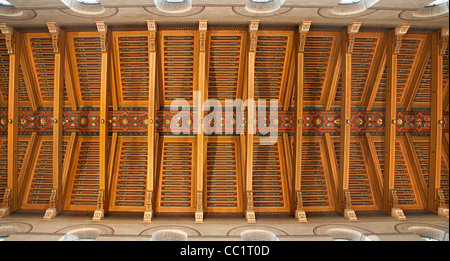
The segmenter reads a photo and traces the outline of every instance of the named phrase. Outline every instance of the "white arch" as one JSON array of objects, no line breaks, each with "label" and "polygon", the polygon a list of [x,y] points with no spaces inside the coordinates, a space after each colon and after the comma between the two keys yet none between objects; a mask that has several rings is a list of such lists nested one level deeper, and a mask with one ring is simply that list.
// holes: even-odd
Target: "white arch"
[{"label": "white arch", "polygon": [[101,14],[105,12],[105,8],[104,8],[99,0],[98,3],[91,1],[87,1],[83,2],[82,0],[78,1],[79,0],[61,0],[63,3],[73,11],[82,14],[93,15],[97,15]]},{"label": "white arch", "polygon": [[285,0],[247,0],[247,2],[245,6],[245,10],[252,13],[268,13],[273,12],[281,8],[282,5],[284,4]]},{"label": "white arch", "polygon": [[183,13],[191,10],[192,8],[192,1],[190,0],[154,0],[154,2],[158,10],[169,13]]}]

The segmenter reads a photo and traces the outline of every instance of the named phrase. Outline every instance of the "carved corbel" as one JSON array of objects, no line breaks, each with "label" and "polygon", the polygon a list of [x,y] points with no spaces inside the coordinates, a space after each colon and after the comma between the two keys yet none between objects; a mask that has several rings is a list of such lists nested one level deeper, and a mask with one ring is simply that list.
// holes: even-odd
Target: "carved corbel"
[{"label": "carved corbel", "polygon": [[302,192],[298,191],[296,194],[297,200],[297,206],[295,213],[295,217],[298,222],[307,222],[306,212],[303,209],[303,205]]},{"label": "carved corbel", "polygon": [[347,26],[348,41],[347,50],[348,53],[352,53],[353,51],[355,39],[356,34],[358,33],[361,26],[361,22],[355,22]]},{"label": "carved corbel", "polygon": [[246,215],[247,223],[256,223],[255,213],[253,207],[253,193],[251,192],[247,192],[247,208]]},{"label": "carved corbel", "polygon": [[60,30],[60,26],[53,22],[46,22],[48,29],[52,36],[52,45],[55,53],[59,53],[59,44],[60,38],[59,40]]},{"label": "carved corbel", "polygon": [[444,56],[448,45],[449,35],[449,27],[445,27],[441,29],[441,36],[439,44],[439,55]]},{"label": "carved corbel", "polygon": [[438,189],[436,192],[436,199],[438,207],[438,216],[443,217],[447,219],[449,219],[449,211],[448,207],[445,206],[445,197],[442,189]]},{"label": "carved corbel", "polygon": [[12,54],[14,53],[13,49],[14,50],[13,46],[14,44],[13,33],[14,31],[12,27],[4,23],[0,23],[0,29],[2,32],[6,37],[5,41],[8,52],[8,54]]},{"label": "carved corbel", "polygon": [[410,24],[402,24],[395,27],[395,31],[394,48],[394,54],[399,54],[400,49],[402,41],[402,37],[406,34],[410,27]]},{"label": "carved corbel", "polygon": [[203,200],[202,202],[203,193],[201,192],[197,192],[197,205],[195,213],[195,223],[203,223]]},{"label": "carved corbel", "polygon": [[311,21],[302,21],[304,22],[300,25],[299,26],[300,39],[299,48],[299,52],[304,52],[304,50],[306,39],[307,32],[309,32],[311,24]]},{"label": "carved corbel", "polygon": [[157,33],[156,21],[154,20],[147,20],[147,26],[149,33],[149,51],[152,52],[156,51],[156,31]]},{"label": "carved corbel", "polygon": [[101,52],[107,52],[107,48],[106,44],[107,40],[107,25],[102,21],[96,21],[95,24],[96,22],[97,29],[100,34]]},{"label": "carved corbel", "polygon": [[346,190],[344,190],[344,207],[345,205],[344,213],[344,217],[348,219],[350,221],[357,221],[357,217],[354,211],[352,208],[351,200],[350,191]]},{"label": "carved corbel", "polygon": [[97,208],[94,213],[93,220],[94,221],[100,221],[104,216],[104,191],[102,190],[100,190],[98,194],[97,204]]},{"label": "carved corbel", "polygon": [[250,46],[249,51],[252,52],[256,52],[257,30],[258,31],[259,24],[259,20],[252,20],[249,26],[250,36]]},{"label": "carved corbel", "polygon": [[390,193],[391,214],[391,216],[398,220],[406,220],[406,216],[404,214],[403,210],[399,208],[399,204],[397,194],[395,190],[391,190]]},{"label": "carved corbel", "polygon": [[199,24],[200,40],[200,52],[204,52],[206,47],[206,40],[207,24],[207,20],[199,20]]},{"label": "carved corbel", "polygon": [[6,189],[5,192],[3,199],[2,206],[0,209],[0,218],[7,216],[10,214],[10,203],[12,199],[11,198],[11,191],[10,189]]}]

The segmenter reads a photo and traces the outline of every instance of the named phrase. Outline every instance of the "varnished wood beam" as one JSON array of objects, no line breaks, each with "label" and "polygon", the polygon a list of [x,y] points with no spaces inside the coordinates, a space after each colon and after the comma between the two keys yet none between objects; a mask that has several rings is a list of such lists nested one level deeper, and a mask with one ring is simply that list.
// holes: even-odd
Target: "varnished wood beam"
[{"label": "varnished wood beam", "polygon": [[246,151],[246,194],[247,198],[246,217],[248,223],[255,223],[256,221],[254,209],[253,194],[253,145],[254,127],[256,126],[256,122],[255,115],[256,115],[255,108],[250,102],[254,100],[255,68],[256,55],[257,37],[257,32],[259,25],[259,21],[253,20],[255,21],[251,21],[249,28],[250,38],[250,44],[248,52],[248,68],[247,95],[247,99],[249,102],[247,109],[247,128]]},{"label": "varnished wood beam", "polygon": [[428,190],[426,182],[424,178],[423,172],[416,151],[414,147],[414,142],[410,134],[411,133],[405,133],[404,136],[404,142],[407,154],[412,167],[416,182],[417,182],[420,194],[423,200],[423,202],[427,202],[428,192]]},{"label": "varnished wood beam", "polygon": [[52,36],[52,41],[54,56],[54,86],[53,109],[53,170],[52,189],[49,201],[49,206],[44,216],[44,219],[51,219],[57,215],[63,208],[62,194],[63,192],[62,176],[63,166],[62,154],[63,116],[63,97],[65,65],[65,34],[56,23],[50,21],[47,25],[48,29]]},{"label": "varnished wood beam", "polygon": [[443,92],[443,98],[444,96],[443,103],[443,111],[448,112],[449,110],[449,92],[450,94],[449,89],[449,81],[447,81],[446,85]]},{"label": "varnished wood beam", "polygon": [[[339,180],[338,173],[336,158],[334,148],[333,142],[329,133],[325,133],[324,138],[326,161],[328,163],[328,167],[330,174],[331,181],[332,187],[333,198],[336,202],[337,198],[337,193],[339,184]],[[333,205],[337,205],[335,201]]]},{"label": "varnished wood beam", "polygon": [[17,167],[18,155],[17,151],[18,147],[18,110],[19,104],[18,100],[19,80],[19,71],[20,55],[21,37],[20,33],[16,31],[11,27],[5,24],[0,24],[0,29],[6,37],[5,40],[9,56],[9,76],[8,85],[9,89],[8,104],[8,130],[7,167],[7,185],[3,200],[3,206],[0,210],[0,218],[14,212],[19,209],[19,192]]},{"label": "varnished wood beam", "polygon": [[[432,47],[431,54],[431,119],[430,142],[430,163],[429,172],[428,195],[428,201],[427,208],[429,211],[436,212],[440,209],[444,208],[445,200],[443,197],[441,189],[441,171],[442,149],[442,141],[443,109],[442,105],[443,81],[443,56],[445,53],[445,47],[448,42],[448,28],[446,34],[440,31],[435,32],[431,34],[431,43]],[[448,208],[447,210],[447,218],[448,216]]]},{"label": "varnished wood beam", "polygon": [[398,26],[395,30],[391,30],[388,34],[387,41],[387,51],[386,49],[387,56],[386,65],[387,73],[386,96],[385,130],[385,145],[384,158],[385,160],[383,188],[383,196],[382,209],[385,213],[389,214],[398,213],[392,209],[398,210],[398,206],[396,198],[396,193],[394,189],[395,156],[396,138],[396,125],[397,121],[396,117],[397,95],[397,56],[399,53],[401,45],[402,37],[406,33],[409,28],[409,24],[402,26]]},{"label": "varnished wood beam", "polygon": [[24,157],[22,162],[23,162],[19,175],[19,184],[18,182],[19,190],[19,202],[23,202],[23,198],[25,195],[26,185],[27,181],[29,178],[32,167],[33,164],[31,163],[34,156],[38,138],[37,132],[32,132],[31,136],[27,145],[26,153]]},{"label": "varnished wood beam", "polygon": [[371,111],[377,94],[382,77],[385,69],[386,63],[386,58],[387,42],[388,36],[389,35],[385,34],[382,41],[379,54],[375,58],[375,70],[374,77],[368,79],[369,86],[369,90],[365,101],[365,107],[366,111]]},{"label": "varnished wood beam", "polygon": [[100,35],[101,63],[101,72],[100,95],[100,117],[99,140],[99,153],[100,151],[99,160],[99,189],[97,203],[97,208],[94,214],[93,220],[101,220],[104,216],[108,204],[105,202],[108,197],[107,195],[106,180],[108,164],[107,151],[108,127],[108,91],[110,75],[110,58],[111,49],[109,41],[109,34],[107,26],[104,22],[96,22],[97,28]]},{"label": "varnished wood beam", "polygon": [[355,38],[362,23],[353,23],[346,28],[348,29],[341,33],[341,73],[342,71],[341,82],[342,95],[341,106],[341,120],[340,143],[340,163],[339,174],[338,201],[336,207],[337,211],[350,220],[356,220],[356,216],[354,212],[351,208],[351,197],[349,189],[350,148],[351,115],[351,90],[352,68],[352,55],[355,42]]},{"label": "varnished wood beam", "polygon": [[[69,53],[69,48],[67,44],[66,43],[65,51],[68,55],[65,55],[65,64],[64,68],[65,70],[65,84],[68,98],[70,106],[72,110],[77,110],[78,106],[78,102],[76,93],[75,88],[75,84],[74,77],[71,72],[73,71],[72,66],[75,66],[70,62]],[[66,37],[65,35],[65,40],[67,41]]]},{"label": "varnished wood beam", "polygon": [[66,150],[65,155],[65,157],[63,165],[63,193],[63,197],[62,201],[65,202],[65,198],[64,198],[67,194],[67,190],[71,189],[68,185],[69,178],[69,174],[71,171],[72,167],[74,163],[74,160],[77,141],[77,132],[72,132],[69,139]]},{"label": "varnished wood beam", "polygon": [[36,92],[37,88],[36,87],[36,83],[32,75],[33,75],[31,71],[32,67],[28,58],[28,55],[26,45],[25,46],[26,39],[24,35],[22,35],[22,37],[21,42],[24,44],[21,44],[21,50],[22,54],[20,57],[20,65],[22,70],[22,74],[24,79],[28,97],[32,108],[35,112],[36,111],[38,110],[39,104]]},{"label": "varnished wood beam", "polygon": [[149,66],[150,70],[149,81],[148,113],[148,135],[147,141],[148,145],[147,150],[147,176],[146,191],[145,206],[144,221],[151,221],[153,214],[153,202],[154,180],[155,172],[154,174],[155,156],[155,112],[156,108],[155,103],[156,97],[156,69],[157,63],[156,58],[156,38],[157,28],[155,20],[148,20],[147,25],[149,33],[148,42],[149,40]]},{"label": "varnished wood beam", "polygon": [[422,78],[428,64],[429,59],[431,54],[431,38],[432,37],[428,36],[423,50],[420,56],[417,68],[412,76],[413,78],[411,85],[408,89],[403,107],[404,107],[405,111],[410,111],[413,105],[416,95],[421,83]]},{"label": "varnished wood beam", "polygon": [[377,200],[377,202],[382,202],[383,196],[383,176],[375,146],[373,139],[370,133],[366,133],[364,138],[364,142],[366,146],[367,155],[371,156],[370,157],[369,162],[370,160],[372,166],[372,170],[373,170],[371,174],[373,178],[372,179],[375,186],[375,193]]},{"label": "varnished wood beam", "polygon": [[197,126],[198,130],[197,132],[196,153],[196,200],[195,223],[203,223],[203,211],[204,207],[203,200],[203,175],[205,163],[204,160],[204,136],[203,132],[204,120],[204,112],[203,108],[207,90],[206,64],[207,24],[207,20],[199,20],[199,36],[200,44],[198,64],[198,87],[199,95],[196,106],[198,111],[197,118]]},{"label": "varnished wood beam", "polygon": [[296,89],[295,90],[296,95],[295,98],[295,117],[296,121],[294,139],[294,158],[293,162],[295,179],[294,180],[294,187],[296,202],[295,216],[298,222],[302,222],[306,221],[306,214],[303,209],[301,185],[302,156],[302,138],[303,116],[303,103],[304,57],[304,50],[306,42],[307,32],[309,31],[311,23],[310,21],[304,21],[299,27],[299,43],[297,57],[297,81],[295,85]]},{"label": "varnished wood beam", "polygon": [[449,134],[448,132],[443,135],[443,149],[444,155],[448,156],[447,157],[447,159],[450,154],[449,149],[449,141],[448,136],[449,138]]},{"label": "varnished wood beam", "polygon": [[341,44],[342,44],[338,37],[337,36],[338,39],[334,41],[336,46],[333,47],[333,50],[336,50],[331,53],[334,53],[333,59],[331,61],[330,68],[334,68],[329,76],[326,76],[330,78],[330,80],[328,81],[324,81],[329,84],[325,86],[324,87],[324,91],[326,91],[325,96],[324,106],[326,111],[330,110],[335,100],[335,97],[339,81],[339,77],[341,73],[341,69],[342,57],[340,50],[341,50]]}]

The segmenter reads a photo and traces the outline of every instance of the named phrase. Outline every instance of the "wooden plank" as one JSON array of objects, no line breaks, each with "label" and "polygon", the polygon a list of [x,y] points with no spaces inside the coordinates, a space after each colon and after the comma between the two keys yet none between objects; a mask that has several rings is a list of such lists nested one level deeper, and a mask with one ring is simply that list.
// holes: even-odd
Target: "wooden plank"
[{"label": "wooden plank", "polygon": [[347,29],[341,33],[341,70],[342,74],[341,79],[342,96],[341,101],[341,119],[340,144],[340,161],[339,176],[338,197],[338,201],[335,209],[342,214],[344,214],[344,210],[351,209],[351,203],[348,196],[349,190],[349,178],[350,156],[350,142],[351,120],[351,106],[352,56],[356,34],[359,30],[361,23],[354,23],[349,25]]},{"label": "wooden plank", "polygon": [[325,133],[324,136],[324,142],[325,154],[327,161],[331,179],[332,183],[332,190],[334,197],[335,200],[337,200],[337,194],[339,183],[337,165],[335,153],[331,137],[329,133]]},{"label": "wooden plank", "polygon": [[22,167],[20,168],[19,179],[19,202],[22,202],[25,193],[26,185],[30,173],[32,168],[32,163],[35,155],[35,150],[37,142],[37,132],[32,132],[31,136],[27,145],[27,148],[25,156],[23,159]]},{"label": "wooden plank", "polygon": [[18,157],[17,153],[18,145],[18,110],[19,70],[20,56],[21,34],[5,24],[0,24],[0,28],[6,37],[6,43],[9,55],[9,77],[8,84],[9,88],[8,101],[8,144],[7,153],[8,151],[7,160],[8,164],[7,171],[8,172],[6,193],[3,202],[3,207],[7,209],[7,213],[0,211],[0,216],[17,211],[19,206],[18,175],[17,165]]},{"label": "wooden plank", "polygon": [[[247,111],[247,129],[246,152],[246,195],[247,199],[246,216],[248,223],[252,223],[256,222],[254,210],[253,193],[253,143],[254,127],[256,127],[255,110],[254,103],[248,106]],[[250,44],[248,52],[248,73],[247,96],[247,100],[252,103],[254,99],[255,69],[256,52],[257,38],[257,32],[259,24],[259,21],[251,21],[249,29],[250,33]]]},{"label": "wooden plank", "polygon": [[65,196],[67,195],[67,191],[69,188],[68,184],[70,172],[71,172],[74,160],[73,160],[75,156],[75,152],[77,141],[77,132],[72,132],[67,146],[66,155],[64,160],[63,169],[63,179],[62,177],[63,189],[62,202],[65,202]]},{"label": "wooden plank", "polygon": [[422,167],[420,165],[418,157],[414,145],[414,141],[410,133],[405,133],[404,138],[404,142],[409,161],[413,171],[413,176],[414,174],[416,182],[418,185],[419,191],[424,203],[426,204],[428,196],[428,190],[426,182],[424,178],[424,175],[422,171]]},{"label": "wooden plank", "polygon": [[[73,75],[70,73],[73,71],[72,66],[75,66],[69,61],[71,61],[68,54],[69,54],[69,48],[66,43],[65,48],[65,53],[66,51],[65,60],[64,72],[65,76],[65,84],[67,92],[67,94],[70,106],[72,110],[77,110],[78,104],[77,95],[76,95],[74,79]],[[65,39],[67,43],[67,40],[65,35]]]},{"label": "wooden plank", "polygon": [[148,109],[148,131],[147,142],[148,146],[147,163],[147,176],[146,191],[145,208],[144,221],[150,221],[152,217],[153,209],[153,198],[154,182],[153,182],[155,174],[154,172],[155,168],[155,130],[155,112],[156,108],[155,103],[156,97],[156,66],[157,62],[156,51],[156,30],[157,30],[155,21],[147,21],[148,28],[149,32],[149,49],[148,47],[149,55],[149,86]]},{"label": "wooden plank", "polygon": [[[296,87],[295,87],[297,83],[295,81],[296,77],[298,77],[295,70],[296,70],[296,62],[295,64],[296,58],[295,60],[296,53],[295,48],[296,50],[296,46],[295,46],[291,49],[293,49],[292,54],[290,61],[292,61],[290,64],[287,82],[286,87],[285,95],[283,101],[283,110],[286,111],[288,110],[291,104],[293,96],[296,90]],[[294,38],[294,42],[298,41]]]},{"label": "wooden plank", "polygon": [[108,133],[108,94],[110,75],[110,57],[111,53],[109,33],[106,25],[102,22],[96,22],[100,37],[101,55],[101,72],[100,95],[100,122],[99,145],[99,190],[97,204],[97,209],[94,215],[94,220],[102,219],[108,205],[105,201],[108,199],[107,195],[106,178],[108,166],[108,157],[107,159],[108,151],[107,145]]},{"label": "wooden plank", "polygon": [[53,112],[53,184],[52,193],[50,197],[48,213],[47,211],[44,218],[51,218],[58,214],[63,208],[63,195],[62,178],[63,165],[62,156],[63,112],[63,95],[65,72],[65,52],[66,48],[65,43],[65,32],[59,28],[58,24],[52,23],[46,23],[52,36],[52,40],[54,56],[54,77]]},{"label": "wooden plank", "polygon": [[[31,72],[32,68],[29,60],[28,57],[27,49],[25,44],[21,44],[21,50],[22,54],[20,57],[20,64],[25,83],[30,104],[34,111],[38,111],[39,104],[38,99],[36,95],[36,82],[35,82]],[[25,43],[26,39],[24,34],[21,39],[22,43]]]},{"label": "wooden plank", "polygon": [[377,199],[377,202],[382,202],[383,188],[383,173],[379,162],[378,157],[374,143],[373,139],[370,133],[366,133],[365,138],[364,136],[364,141],[366,149],[366,154],[369,156],[372,170],[372,178],[373,182],[371,183],[375,185],[375,191],[376,189],[375,195]]},{"label": "wooden plank", "polygon": [[443,107],[445,112],[448,112],[449,110],[449,93],[450,95],[449,88],[449,83],[448,81],[444,89],[443,96],[444,97],[443,102]]},{"label": "wooden plank", "polygon": [[391,209],[396,203],[392,201],[395,199],[394,190],[395,161],[396,131],[396,125],[397,121],[396,117],[397,97],[397,56],[400,50],[402,35],[406,34],[408,27],[404,31],[401,26],[389,32],[387,39],[387,47],[386,54],[387,52],[386,67],[387,73],[386,96],[385,134],[384,180],[383,183],[384,188],[382,209],[386,214],[391,214]]},{"label": "wooden plank", "polygon": [[334,102],[339,80],[339,75],[341,74],[341,70],[342,56],[340,51],[342,42],[341,44],[340,37],[336,36],[334,41],[333,48],[331,54],[333,54],[333,58],[329,64],[328,67],[331,69],[329,73],[327,73],[327,78],[324,83],[324,86],[322,96],[326,98],[323,103],[326,111],[330,109]]},{"label": "wooden plank", "polygon": [[439,47],[443,41],[448,41],[448,36],[446,37],[441,36],[441,31],[438,31],[431,34],[431,94],[431,119],[430,142],[430,164],[428,190],[428,200],[427,209],[433,212],[437,212],[439,206],[440,208],[438,193],[441,188],[441,171],[442,149],[442,129],[443,121],[442,117],[443,115],[442,98],[443,88],[443,54]]},{"label": "wooden plank", "polygon": [[389,203],[391,192],[394,188],[395,153],[396,119],[396,101],[397,93],[396,95],[397,63],[397,54],[395,48],[396,48],[395,44],[396,38],[394,31],[389,31],[387,39],[387,58],[386,62],[387,70],[386,103],[385,130],[385,153],[384,178],[383,185],[384,189],[383,194],[383,203],[382,208],[385,213],[390,214],[391,212],[391,207]]},{"label": "wooden plank", "polygon": [[450,155],[449,148],[449,134],[447,131],[444,135],[443,133],[443,146],[444,148],[443,150],[446,154],[448,158],[449,153]]},{"label": "wooden plank", "polygon": [[414,100],[420,85],[422,77],[428,64],[429,59],[431,54],[431,37],[427,37],[427,41],[426,42],[423,50],[421,53],[420,58],[418,62],[417,68],[412,77],[413,77],[412,81],[405,98],[404,107],[405,111],[410,111],[413,106]]},{"label": "wooden plank", "polygon": [[204,103],[207,91],[206,62],[206,58],[207,20],[199,20],[199,40],[200,42],[198,64],[198,97],[194,97],[194,103],[197,98],[197,104],[195,104],[197,110],[197,126],[193,126],[197,129],[196,158],[196,201],[195,223],[203,223],[203,211],[204,207],[203,200],[203,175],[205,163],[204,158],[204,136],[203,132],[204,120]]},{"label": "wooden plank", "polygon": [[373,77],[368,80],[369,91],[367,93],[365,103],[365,107],[366,111],[371,111],[378,89],[380,82],[382,78],[386,63],[387,34],[379,38],[381,39],[380,50],[376,53],[380,54],[375,57],[374,65],[375,69],[374,70]]},{"label": "wooden plank", "polygon": [[293,168],[292,159],[293,155],[292,148],[288,133],[283,133],[282,136],[283,146],[284,150],[283,153],[284,156],[282,160],[284,164],[286,172],[287,180],[286,178],[287,186],[287,191],[289,200],[290,212],[296,211],[295,210],[295,205],[296,201],[295,192],[295,177]]},{"label": "wooden plank", "polygon": [[296,70],[297,77],[297,81],[295,85],[295,118],[297,123],[295,124],[293,165],[294,169],[294,186],[296,209],[296,216],[298,221],[306,219],[303,213],[298,211],[303,211],[302,201],[301,194],[301,184],[302,162],[302,146],[303,108],[303,94],[304,62],[304,50],[306,42],[307,33],[310,28],[311,22],[307,22],[303,22],[299,27],[299,38],[297,50],[298,50],[296,63],[297,71]]}]

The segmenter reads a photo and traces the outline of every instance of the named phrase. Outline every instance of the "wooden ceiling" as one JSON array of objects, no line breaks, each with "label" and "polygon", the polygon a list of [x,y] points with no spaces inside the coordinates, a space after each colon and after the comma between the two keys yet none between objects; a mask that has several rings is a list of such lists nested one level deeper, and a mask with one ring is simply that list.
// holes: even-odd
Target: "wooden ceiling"
[{"label": "wooden ceiling", "polygon": [[[437,211],[448,207],[449,151],[448,84],[449,60],[448,39],[438,31],[426,33],[407,33],[397,38],[392,37],[395,29],[347,34],[348,30],[267,30],[263,29],[229,30],[199,27],[199,30],[158,30],[150,26],[150,30],[116,30],[75,32],[59,29],[59,33],[13,31],[13,53],[8,53],[9,34],[0,35],[0,157],[0,197],[11,212],[19,210],[47,211],[45,216],[50,219],[54,212],[73,211],[94,212],[94,220],[109,212],[136,212],[144,214],[144,220],[151,220],[152,214],[177,213],[195,214],[195,220],[201,223],[204,213],[245,214],[249,222],[254,221],[254,214],[291,213],[301,220],[301,213],[324,212],[365,211],[383,211],[391,215],[391,209]],[[173,136],[168,130],[173,112],[168,108],[175,99],[186,99],[191,109],[198,105],[194,99],[194,91],[204,91],[202,102],[214,97],[224,104],[225,99],[278,99],[278,137],[273,145],[262,145],[258,134],[209,135],[191,132]],[[250,125],[247,115],[240,119],[236,112],[233,120],[233,128]],[[192,122],[203,119],[187,114]],[[395,99],[390,99],[394,79]],[[351,41],[353,49],[346,48]],[[387,134],[393,130],[393,138]]]}]

